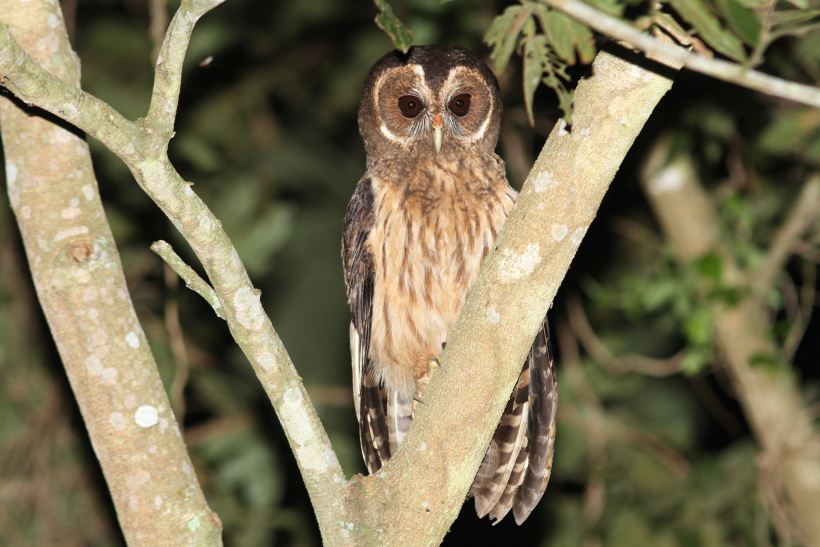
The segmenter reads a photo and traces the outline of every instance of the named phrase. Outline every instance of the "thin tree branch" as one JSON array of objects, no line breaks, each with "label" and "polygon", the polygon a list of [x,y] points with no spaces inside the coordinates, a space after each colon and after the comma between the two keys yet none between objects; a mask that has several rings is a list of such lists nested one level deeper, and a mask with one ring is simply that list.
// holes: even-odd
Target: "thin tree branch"
[{"label": "thin tree branch", "polygon": [[786,262],[793,253],[800,240],[810,228],[817,223],[820,216],[820,175],[815,175],[808,180],[801,191],[788,217],[780,227],[770,245],[765,258],[753,276],[751,283],[753,291],[759,296],[773,285],[776,276],[780,275]]},{"label": "thin tree branch", "polygon": [[151,102],[147,119],[156,129],[158,125],[169,140],[173,135],[173,127],[176,116],[183,64],[194,25],[205,14],[226,0],[184,0],[172,19],[164,39],[156,64],[155,77]]},{"label": "thin tree branch", "polygon": [[657,359],[635,354],[625,355],[617,358],[612,355],[591,327],[585,313],[580,298],[576,295],[572,295],[567,298],[566,305],[568,320],[573,332],[582,344],[585,350],[603,367],[616,374],[623,374],[627,372],[637,372],[651,376],[664,377],[680,372],[684,354],[683,350],[668,359]]},{"label": "thin tree branch", "polygon": [[659,55],[680,63],[687,69],[763,93],[820,108],[820,89],[785,80],[746,68],[736,63],[719,60],[688,52],[681,48],[666,44],[648,35],[616,18],[603,13],[578,0],[540,0],[543,2],[601,33],[618,40],[626,42],[651,55]]},{"label": "thin tree branch", "polygon": [[167,242],[163,241],[157,241],[150,246],[151,250],[161,257],[172,269],[177,275],[185,281],[187,287],[197,293],[211,305],[217,316],[224,320],[226,318],[220,301],[216,293],[210,285],[204,280],[189,266],[179,256]]},{"label": "thin tree branch", "polygon": [[82,91],[79,87],[68,84],[46,70],[17,44],[4,23],[0,20],[0,84],[29,106],[34,105],[59,117],[98,139],[107,147],[119,155],[129,157],[134,154],[134,147],[129,136],[133,131],[133,124],[108,104]]}]

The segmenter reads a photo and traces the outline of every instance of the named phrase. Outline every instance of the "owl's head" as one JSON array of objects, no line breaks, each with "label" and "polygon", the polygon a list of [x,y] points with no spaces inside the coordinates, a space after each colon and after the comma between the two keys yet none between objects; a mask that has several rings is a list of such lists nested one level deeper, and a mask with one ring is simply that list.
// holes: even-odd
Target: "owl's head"
[{"label": "owl's head", "polygon": [[388,53],[373,66],[365,82],[358,120],[360,130],[369,160],[388,156],[397,152],[460,154],[468,147],[472,153],[483,151],[493,152],[498,138],[502,105],[497,80],[486,64],[465,48],[450,45],[412,47],[407,54],[396,51]]}]

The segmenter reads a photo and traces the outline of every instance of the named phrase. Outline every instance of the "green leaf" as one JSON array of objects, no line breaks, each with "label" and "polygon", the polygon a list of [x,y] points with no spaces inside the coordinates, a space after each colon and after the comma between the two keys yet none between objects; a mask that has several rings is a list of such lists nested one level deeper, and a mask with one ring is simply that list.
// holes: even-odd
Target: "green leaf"
[{"label": "green leaf", "polygon": [[794,6],[799,9],[806,9],[810,6],[808,0],[786,0]]},{"label": "green leaf", "polygon": [[539,5],[538,15],[543,29],[551,47],[558,57],[570,65],[575,63],[573,27],[571,26],[572,20],[561,13]]},{"label": "green leaf", "polygon": [[668,305],[675,298],[679,296],[681,292],[681,288],[677,279],[671,278],[663,278],[644,285],[639,293],[643,309],[648,312],[654,312],[659,310]]},{"label": "green leaf", "polygon": [[399,50],[406,53],[412,45],[413,39],[412,31],[406,28],[393,11],[387,0],[374,0],[375,6],[382,12],[374,18],[376,25],[388,35],[395,46]]},{"label": "green leaf", "polygon": [[560,108],[563,115],[561,116],[568,125],[572,125],[572,102],[573,96],[572,92],[567,89],[562,80],[557,77],[559,73],[564,80],[568,80],[565,67],[558,67],[554,65],[547,65],[548,73],[544,78],[544,83],[553,89],[558,97],[558,108]]},{"label": "green leaf", "polygon": [[700,308],[686,318],[684,322],[684,332],[688,340],[693,344],[698,346],[702,346],[710,344],[712,339],[712,322],[708,310],[704,308]]},{"label": "green leaf", "polygon": [[685,353],[682,361],[681,370],[683,374],[690,377],[698,374],[711,362],[714,356],[712,351],[710,349],[702,347],[690,348]]},{"label": "green leaf", "polygon": [[532,106],[534,94],[538,86],[541,82],[545,66],[544,57],[545,37],[542,35],[527,39],[524,44],[523,67],[523,86],[525,106],[530,125],[534,127],[534,119],[532,110]]},{"label": "green leaf", "polygon": [[575,51],[578,51],[578,60],[585,65],[591,63],[597,52],[593,34],[589,28],[559,12],[551,9],[547,5],[539,4],[536,15],[554,53],[568,65],[573,65],[576,61]]},{"label": "green leaf", "polygon": [[722,27],[718,19],[712,14],[707,5],[699,0],[669,0],[669,3],[681,17],[694,27],[697,32],[710,46],[720,53],[736,61],[742,61],[746,60],[746,54],[741,42],[736,36]]},{"label": "green leaf", "polygon": [[736,0],[718,0],[717,5],[729,26],[745,43],[753,46],[757,45],[760,32],[760,24],[754,13]]},{"label": "green leaf", "polygon": [[484,37],[484,42],[493,48],[490,58],[495,66],[496,72],[503,72],[507,65],[511,56],[517,45],[520,32],[532,14],[532,3],[524,6],[510,6],[500,15],[496,17]]},{"label": "green leaf", "polygon": [[759,138],[757,145],[762,152],[777,156],[791,156],[802,152],[807,143],[817,139],[820,128],[820,110],[809,108],[799,108],[780,116],[763,131]]},{"label": "green leaf", "polygon": [[708,278],[716,283],[721,283],[723,272],[723,262],[721,257],[716,253],[712,252],[704,256],[697,261],[697,268],[700,274]]},{"label": "green leaf", "polygon": [[578,53],[581,64],[591,64],[597,53],[597,49],[593,33],[588,27],[576,21],[570,20],[574,30],[576,48]]},{"label": "green leaf", "polygon": [[820,17],[820,10],[814,9],[816,10],[788,10],[778,11],[771,14],[768,19],[771,24],[775,26],[789,24],[799,24],[809,22],[813,22],[814,19]]},{"label": "green leaf", "polygon": [[765,353],[759,353],[752,356],[749,360],[749,366],[759,368],[774,372],[781,368],[782,364],[775,355]]}]

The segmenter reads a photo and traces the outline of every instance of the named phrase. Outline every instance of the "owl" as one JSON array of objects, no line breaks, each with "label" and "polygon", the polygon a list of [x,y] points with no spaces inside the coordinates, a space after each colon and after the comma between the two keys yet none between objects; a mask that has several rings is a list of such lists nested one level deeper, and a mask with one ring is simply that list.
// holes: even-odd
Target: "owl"
[{"label": "owl", "polygon": [[[350,334],[355,404],[364,459],[371,475],[380,469],[395,452],[409,430],[417,403],[423,401],[424,393],[481,265],[518,195],[507,183],[504,163],[494,152],[498,137],[502,107],[498,84],[490,69],[467,49],[454,46],[417,46],[405,54],[394,50],[375,63],[365,82],[358,121],[366,152],[366,170],[346,210],[342,254],[347,295],[352,312]],[[469,493],[475,500],[477,513],[498,522],[512,509],[518,525],[527,518],[543,494],[551,472],[557,399],[557,384],[546,318],[527,358]]]}]

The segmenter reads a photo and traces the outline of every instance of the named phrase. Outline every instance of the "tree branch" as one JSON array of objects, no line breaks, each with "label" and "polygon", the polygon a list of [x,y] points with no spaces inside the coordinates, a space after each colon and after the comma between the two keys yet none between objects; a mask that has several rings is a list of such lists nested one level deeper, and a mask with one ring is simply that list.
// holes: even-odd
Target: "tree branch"
[{"label": "tree branch", "polygon": [[578,0],[540,0],[557,10],[561,11],[593,29],[614,39],[626,42],[651,55],[663,56],[680,64],[687,69],[770,95],[820,108],[820,89],[785,80],[746,68],[736,63],[719,60],[688,52],[679,47],[659,41],[616,18],[603,13]]},{"label": "tree branch", "polygon": [[169,141],[172,136],[181,84],[181,77],[184,60],[195,23],[205,14],[226,0],[184,0],[172,19],[167,31],[156,63],[155,76],[151,102],[146,121],[153,127],[160,127]]},{"label": "tree branch", "polygon": [[[87,144],[72,131],[43,118],[42,113],[25,107],[4,95],[0,99],[0,120],[10,201],[17,218],[37,293],[110,491],[125,539],[131,544],[219,545],[222,524],[206,503],[147,342],[131,302],[116,246],[105,218]],[[77,111],[68,100],[77,97],[79,67],[68,41],[57,2],[0,0],[0,13],[23,43],[55,73],[69,82],[60,84],[68,92],[56,94],[52,88],[42,91],[61,105],[71,104],[66,113]],[[43,70],[34,59],[7,45],[13,41],[6,27],[0,23],[0,73],[8,81],[20,84],[17,89],[28,89],[34,78],[9,79],[6,66],[20,61],[22,69]]]},{"label": "tree branch", "polygon": [[789,216],[780,227],[775,235],[763,262],[754,274],[751,284],[753,290],[759,297],[765,291],[771,288],[777,276],[782,272],[786,262],[792,255],[800,239],[812,225],[816,224],[820,215],[820,175],[815,175],[806,182],[793,207]]},{"label": "tree branch", "polygon": [[625,355],[617,358],[613,356],[605,345],[596,334],[589,323],[583,308],[583,304],[578,296],[573,294],[566,299],[566,306],[568,322],[572,331],[595,361],[608,370],[616,374],[623,374],[627,372],[638,372],[649,376],[664,377],[680,372],[684,354],[683,350],[668,359],[657,359],[635,354]]},{"label": "tree branch", "polygon": [[157,80],[164,80],[169,87],[167,91],[158,90],[157,83],[148,117],[137,122],[129,122],[107,104],[53,76],[19,47],[4,25],[0,23],[0,82],[25,101],[56,115],[98,139],[122,159],[133,173],[138,183],[159,206],[186,239],[202,263],[225,312],[232,335],[248,358],[279,417],[301,471],[316,512],[325,542],[332,544],[342,542],[338,516],[344,503],[343,489],[346,483],[339,463],[300,378],[260,303],[260,292],[254,288],[242,263],[219,221],[170,164],[166,153],[176,107],[183,58],[195,20],[221,2],[206,0],[186,0],[182,4],[166,36],[162,58],[157,67]]},{"label": "tree branch", "polygon": [[161,257],[172,269],[177,275],[185,281],[186,286],[198,294],[210,304],[219,318],[226,319],[221,304],[216,293],[210,285],[205,281],[189,266],[179,256],[167,242],[163,241],[158,241],[151,245],[151,250]]},{"label": "tree branch", "polygon": [[[797,525],[808,545],[820,545],[820,523],[815,512],[820,503],[820,438],[809,413],[802,405],[802,397],[790,368],[786,363],[776,370],[752,365],[752,360],[759,355],[774,356],[778,353],[770,336],[771,326],[766,308],[757,293],[749,293],[733,306],[713,302],[710,310],[716,336],[716,343],[729,371],[734,390],[763,452],[762,459],[784,489],[789,502],[789,514],[794,515]],[[660,141],[649,157],[642,179],[645,194],[656,215],[663,230],[681,262],[693,260],[715,249],[721,257],[728,282],[738,284],[744,281],[744,275],[727,251],[718,247],[719,224],[714,205],[702,187],[689,158],[683,156],[664,166],[669,153],[669,141]]]}]

